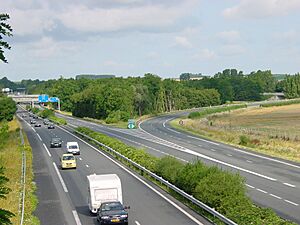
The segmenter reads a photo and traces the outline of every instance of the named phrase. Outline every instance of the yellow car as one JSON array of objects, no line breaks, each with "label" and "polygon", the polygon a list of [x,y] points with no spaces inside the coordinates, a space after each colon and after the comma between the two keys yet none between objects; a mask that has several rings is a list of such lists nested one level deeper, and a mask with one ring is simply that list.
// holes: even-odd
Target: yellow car
[{"label": "yellow car", "polygon": [[76,170],[76,159],[74,155],[72,154],[63,154],[61,158],[61,165],[62,169],[71,168],[75,168]]}]

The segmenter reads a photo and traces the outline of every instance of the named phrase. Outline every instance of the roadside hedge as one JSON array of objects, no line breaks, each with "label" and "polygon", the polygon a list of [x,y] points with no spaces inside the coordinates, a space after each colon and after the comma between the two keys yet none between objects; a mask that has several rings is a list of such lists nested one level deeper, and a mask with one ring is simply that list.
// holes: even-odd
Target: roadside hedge
[{"label": "roadside hedge", "polygon": [[52,115],[48,117],[49,120],[59,125],[67,125],[67,121],[65,119],[57,117],[53,115]]},{"label": "roadside hedge", "polygon": [[188,116],[188,118],[193,119],[200,118],[208,115],[211,114],[217,113],[224,112],[232,110],[234,110],[242,108],[247,108],[247,105],[245,104],[241,105],[234,105],[222,107],[210,108],[205,109],[201,111],[193,112],[191,112]]},{"label": "roadside hedge", "polygon": [[283,101],[271,103],[260,104],[260,107],[267,107],[282,106],[296,104],[300,104],[300,100],[299,99],[297,100]]},{"label": "roadside hedge", "polygon": [[168,156],[161,158],[153,156],[143,150],[129,146],[118,140],[85,127],[78,127],[76,130],[110,147],[139,164],[167,180],[178,187],[216,210],[237,223],[243,225],[249,224],[254,225],[270,224],[275,225],[295,225],[295,223],[286,221],[275,214],[272,209],[267,209],[256,206],[247,195],[245,180],[242,176],[221,169],[215,166],[208,166],[200,161],[185,164],[174,157]]}]

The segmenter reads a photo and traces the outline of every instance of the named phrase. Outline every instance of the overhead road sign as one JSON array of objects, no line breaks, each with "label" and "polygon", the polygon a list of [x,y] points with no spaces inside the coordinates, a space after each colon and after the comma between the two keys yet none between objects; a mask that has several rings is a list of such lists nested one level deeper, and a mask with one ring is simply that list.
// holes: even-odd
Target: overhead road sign
[{"label": "overhead road sign", "polygon": [[57,97],[50,97],[50,100],[48,101],[55,103],[53,102],[58,102],[59,100],[59,98]]},{"label": "overhead road sign", "polygon": [[38,97],[38,101],[41,103],[45,103],[49,101],[49,96],[44,94],[43,95],[39,95]]}]

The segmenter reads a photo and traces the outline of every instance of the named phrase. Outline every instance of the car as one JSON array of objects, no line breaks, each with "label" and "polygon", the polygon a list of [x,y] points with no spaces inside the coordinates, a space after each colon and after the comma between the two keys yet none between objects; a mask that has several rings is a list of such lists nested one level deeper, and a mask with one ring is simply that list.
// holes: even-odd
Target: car
[{"label": "car", "polygon": [[123,207],[123,205],[118,201],[114,201],[110,202],[105,202],[100,205],[100,207],[97,212],[97,220],[101,225],[108,224],[119,224],[128,225],[128,212],[124,210],[127,209],[131,208],[129,207]]},{"label": "car", "polygon": [[44,120],[43,123],[45,125],[49,125],[49,121],[48,120]]},{"label": "car", "polygon": [[36,124],[36,121],[34,120],[30,120],[30,124]]},{"label": "car", "polygon": [[30,112],[29,117],[33,117],[33,116]]},{"label": "car", "polygon": [[55,129],[55,126],[53,124],[49,124],[48,127],[48,129]]},{"label": "car", "polygon": [[67,152],[70,153],[74,154],[75,155],[80,155],[80,150],[79,146],[77,142],[67,142],[66,148],[67,146]]},{"label": "car", "polygon": [[36,115],[31,116],[35,119],[37,119],[39,117]]},{"label": "car", "polygon": [[71,168],[75,168],[76,170],[76,159],[74,155],[72,154],[63,154],[61,158],[61,168],[64,169]]},{"label": "car", "polygon": [[36,123],[35,122],[34,127],[41,127],[41,124],[40,123]]},{"label": "car", "polygon": [[56,147],[61,147],[62,146],[62,142],[61,138],[52,138],[50,142],[50,146],[51,148]]},{"label": "car", "polygon": [[24,114],[23,113],[22,118],[26,118],[26,115]]}]

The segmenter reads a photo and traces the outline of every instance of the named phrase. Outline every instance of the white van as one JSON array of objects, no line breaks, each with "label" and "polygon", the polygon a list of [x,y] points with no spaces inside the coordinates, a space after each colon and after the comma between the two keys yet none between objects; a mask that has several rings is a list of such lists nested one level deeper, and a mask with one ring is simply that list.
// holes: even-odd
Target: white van
[{"label": "white van", "polygon": [[77,142],[67,142],[67,147],[66,145],[67,149],[67,152],[70,153],[75,154],[73,155],[77,154],[75,155],[80,155],[80,150],[79,146]]},{"label": "white van", "polygon": [[103,202],[107,202],[118,201],[122,203],[120,204],[123,204],[122,197],[122,192],[121,181],[119,177],[115,174],[109,174],[99,175],[93,174],[87,176],[88,184],[88,202],[89,208],[92,213],[97,213],[97,211],[100,206]]}]

